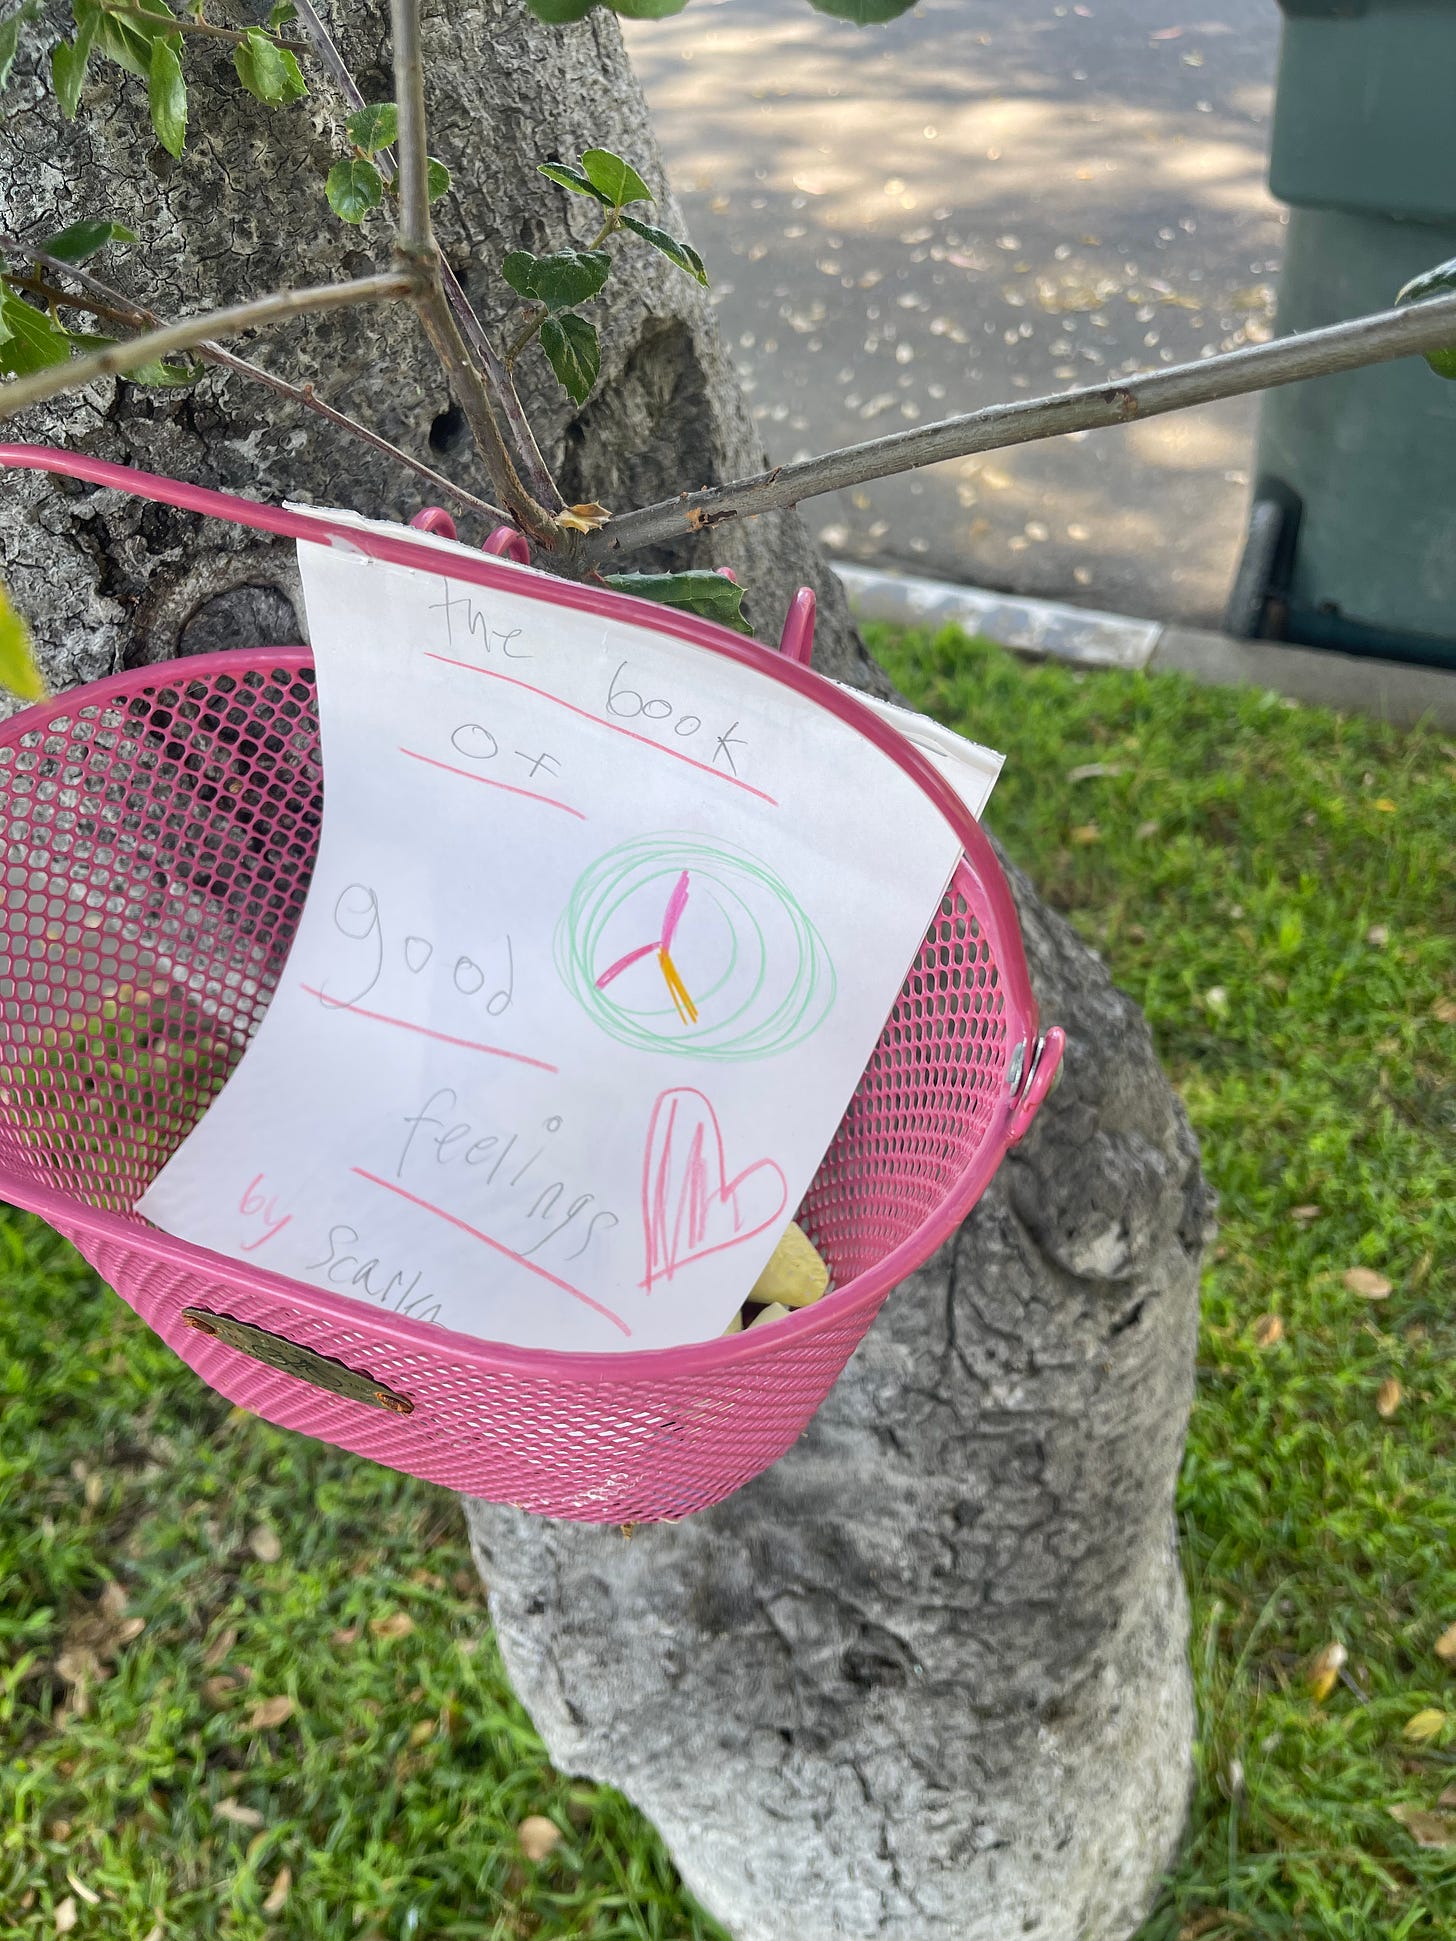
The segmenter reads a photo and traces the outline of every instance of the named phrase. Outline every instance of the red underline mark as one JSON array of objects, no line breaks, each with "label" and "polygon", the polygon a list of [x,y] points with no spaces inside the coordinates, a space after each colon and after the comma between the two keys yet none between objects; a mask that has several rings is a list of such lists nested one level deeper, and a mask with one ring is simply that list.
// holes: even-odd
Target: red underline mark
[{"label": "red underline mark", "polygon": [[475,773],[400,746],[398,752],[418,761],[469,780],[555,807],[582,820],[587,819],[583,812],[559,800]]},{"label": "red underline mark", "polygon": [[350,1169],[357,1176],[388,1191],[456,1228],[580,1301],[608,1320],[626,1336],[631,1337],[631,1329],[618,1315],[583,1292],[454,1215],[395,1184],[358,1167]]},{"label": "red underline mark", "polygon": [[544,689],[520,679],[467,662],[430,652],[426,657],[521,688],[598,725],[654,749],[755,796],[773,806],[779,806],[777,799],[737,777],[698,760],[653,738],[577,706]]},{"label": "red underline mark", "polygon": [[433,1030],[416,1023],[334,999],[319,989],[305,983],[299,986],[306,994],[319,999],[328,1009],[341,1010],[371,1021],[380,1022],[416,1033],[436,1041],[521,1063],[554,1074],[560,1070],[556,1065],[502,1048]]}]

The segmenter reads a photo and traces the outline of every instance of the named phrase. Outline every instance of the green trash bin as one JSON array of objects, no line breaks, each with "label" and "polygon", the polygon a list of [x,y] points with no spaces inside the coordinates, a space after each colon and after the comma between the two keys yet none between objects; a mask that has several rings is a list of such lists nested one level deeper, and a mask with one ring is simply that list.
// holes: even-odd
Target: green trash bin
[{"label": "green trash bin", "polygon": [[[1248,536],[1226,618],[1229,632],[1456,667],[1456,384],[1438,378],[1419,357],[1272,390],[1262,399],[1254,491]],[[1270,180],[1274,194],[1292,206],[1276,326],[1282,336],[1389,307],[1410,277],[1456,255],[1456,5],[1450,0],[1278,0],[1286,16],[1274,117]]]}]

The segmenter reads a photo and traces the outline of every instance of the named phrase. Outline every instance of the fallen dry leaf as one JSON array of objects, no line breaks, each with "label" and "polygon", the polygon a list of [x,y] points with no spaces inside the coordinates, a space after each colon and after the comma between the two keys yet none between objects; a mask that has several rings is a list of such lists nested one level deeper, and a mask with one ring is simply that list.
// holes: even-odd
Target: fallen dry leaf
[{"label": "fallen dry leaf", "polygon": [[228,1674],[218,1674],[203,1681],[199,1689],[201,1697],[210,1706],[215,1708],[223,1706],[229,1697],[238,1687],[240,1681],[235,1677]]},{"label": "fallen dry leaf", "polygon": [[95,1906],[100,1904],[100,1895],[81,1882],[74,1873],[66,1869],[66,1880],[73,1890],[89,1905]]},{"label": "fallen dry leaf", "polygon": [[128,1600],[125,1588],[117,1581],[111,1580],[104,1587],[98,1600],[98,1609],[101,1615],[111,1619],[119,1618],[124,1611]]},{"label": "fallen dry leaf", "polygon": [[291,1868],[285,1865],[280,1868],[262,1905],[262,1910],[265,1915],[272,1916],[280,1912],[288,1899],[292,1884]]},{"label": "fallen dry leaf", "polygon": [[1386,814],[1394,814],[1398,812],[1398,805],[1394,800],[1388,797],[1376,798],[1373,805],[1377,811]]},{"label": "fallen dry leaf", "polygon": [[1298,1206],[1290,1210],[1289,1217],[1292,1221],[1302,1224],[1306,1224],[1320,1216],[1321,1209],[1318,1205],[1311,1203]]},{"label": "fallen dry leaf", "polygon": [[1428,1743],[1441,1735],[1447,1723],[1447,1715],[1439,1708],[1425,1708],[1413,1715],[1402,1728],[1402,1737],[1412,1743]]},{"label": "fallen dry leaf", "polygon": [[1071,828],[1069,835],[1070,842],[1079,846],[1089,846],[1099,841],[1101,834],[1099,825],[1094,821]]},{"label": "fallen dry leaf", "polygon": [[164,1931],[161,1923],[155,1923],[146,1936],[143,1941],[164,1941]]},{"label": "fallen dry leaf", "polygon": [[563,1838],[561,1829],[550,1819],[540,1815],[530,1815],[521,1822],[517,1830],[518,1841],[522,1851],[528,1860],[539,1863],[551,1853]]},{"label": "fallen dry leaf", "polygon": [[1315,1703],[1323,1703],[1332,1690],[1348,1657],[1347,1649],[1340,1641],[1332,1641],[1317,1654],[1311,1662],[1306,1673],[1306,1681]]},{"label": "fallen dry leaf", "polygon": [[279,1695],[259,1701],[254,1707],[247,1722],[250,1730],[268,1729],[283,1724],[293,1715],[296,1709],[296,1701],[288,1695]]},{"label": "fallen dry leaf", "polygon": [[1442,999],[1437,1002],[1433,1009],[1432,1014],[1438,1022],[1450,1025],[1456,1024],[1456,999]]},{"label": "fallen dry leaf", "polygon": [[1374,948],[1384,948],[1389,942],[1389,928],[1381,923],[1369,927],[1366,933],[1366,943]]},{"label": "fallen dry leaf", "polygon": [[395,1640],[409,1635],[414,1629],[414,1619],[405,1611],[397,1611],[385,1616],[370,1621],[369,1628],[372,1635],[383,1640]]},{"label": "fallen dry leaf", "polygon": [[268,1526],[259,1525],[250,1532],[247,1541],[248,1547],[257,1559],[265,1563],[272,1563],[278,1561],[283,1553],[281,1541],[275,1530]]},{"label": "fallen dry leaf", "polygon": [[1383,1419],[1388,1419],[1396,1413],[1403,1398],[1402,1386],[1393,1376],[1384,1381],[1377,1392],[1376,1405],[1377,1412]]},{"label": "fallen dry leaf", "polygon": [[260,1828],[265,1823],[263,1814],[232,1799],[226,1798],[217,1802],[213,1810],[216,1817],[235,1825],[251,1829]]},{"label": "fallen dry leaf", "polygon": [[1442,1808],[1456,1808],[1456,1782],[1445,1788],[1437,1800],[1437,1807]]},{"label": "fallen dry leaf", "polygon": [[1456,1846],[1456,1817],[1415,1807],[1401,1802],[1388,1808],[1390,1815],[1406,1827],[1419,1847],[1426,1848],[1443,1848]]},{"label": "fallen dry leaf", "polygon": [[611,519],[612,515],[608,509],[592,501],[567,507],[557,515],[558,523],[566,529],[584,533],[589,533],[599,529]]},{"label": "fallen dry leaf", "polygon": [[1155,819],[1148,819],[1139,824],[1134,833],[1136,840],[1141,841],[1149,840],[1158,833],[1161,824]]},{"label": "fallen dry leaf", "polygon": [[1433,1648],[1438,1658],[1444,1663],[1456,1666],[1456,1623],[1452,1623],[1436,1640]]},{"label": "fallen dry leaf", "polygon": [[224,1628],[206,1649],[201,1661],[204,1668],[210,1671],[216,1670],[232,1649],[237,1640],[238,1633],[236,1627],[230,1626]]},{"label": "fallen dry leaf", "polygon": [[420,1720],[410,1729],[409,1744],[411,1748],[417,1748],[430,1740],[436,1733],[438,1721],[434,1719]]},{"label": "fallen dry leaf", "polygon": [[67,1895],[54,1909],[53,1919],[56,1932],[63,1935],[72,1931],[76,1926],[78,1915],[75,1897]]},{"label": "fallen dry leaf", "polygon": [[360,1626],[351,1626],[334,1630],[330,1635],[330,1640],[336,1647],[346,1647],[355,1643],[360,1635]]},{"label": "fallen dry leaf", "polygon": [[1261,1348],[1271,1347],[1283,1339],[1285,1331],[1283,1319],[1276,1314],[1265,1314],[1254,1324],[1253,1337],[1257,1346]]},{"label": "fallen dry leaf", "polygon": [[1362,1266],[1355,1266],[1346,1271],[1343,1277],[1343,1283],[1347,1290],[1363,1298],[1374,1300],[1383,1300],[1389,1296],[1392,1286],[1387,1277],[1375,1270]]}]

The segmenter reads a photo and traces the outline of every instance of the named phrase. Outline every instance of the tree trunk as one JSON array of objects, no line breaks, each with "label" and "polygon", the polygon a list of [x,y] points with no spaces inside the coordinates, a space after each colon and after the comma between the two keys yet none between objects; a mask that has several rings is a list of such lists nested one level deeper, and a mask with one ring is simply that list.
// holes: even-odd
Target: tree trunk
[{"label": "tree trunk", "polygon": [[[956,1242],[896,1294],[800,1447],[758,1483],[704,1517],[622,1536],[469,1506],[507,1664],[559,1764],[617,1783],[657,1820],[689,1883],[744,1941],[797,1936],[1123,1938],[1139,1919],[1182,1826],[1191,1724],[1183,1597],[1172,1548],[1171,1491],[1190,1396],[1198,1259],[1209,1207],[1192,1139],[1134,1007],[1111,988],[1092,953],[1020,883],[1018,893],[1045,1015],[1070,1028],[1066,1081]],[[386,221],[349,230],[328,212],[322,178],[339,150],[340,112],[327,93],[274,113],[240,93],[225,55],[189,52],[193,138],[181,164],[151,144],[142,83],[103,69],[72,126],[22,63],[0,129],[0,223],[33,238],[86,214],[117,217],[145,239],[102,271],[168,315],[367,269],[387,260]],[[566,31],[540,28],[517,0],[470,0],[426,19],[433,148],[455,171],[439,225],[452,264],[490,328],[511,308],[496,268],[506,248],[586,241],[591,210],[535,173],[535,161],[611,146],[660,183],[660,163],[614,21],[600,12]],[[0,564],[58,686],[180,653],[296,639],[302,622],[291,549],[109,492],[22,474],[0,496]],[[525,400],[567,496],[626,507],[755,469],[763,458],[698,286],[645,248],[624,255],[609,287],[601,384],[573,411],[535,350],[521,364]],[[268,393],[212,371],[187,393],[108,381],[6,428],[8,432],[228,489],[407,518],[423,497],[411,474]],[[403,307],[294,323],[244,349],[489,497],[462,422],[411,314]],[[794,585],[811,581],[821,595],[820,669],[886,691],[795,514],[698,536],[671,563],[730,563],[747,585],[759,632],[772,638]],[[383,8],[351,3],[335,24],[368,99],[390,96]],[[665,190],[659,217],[682,230]]]}]

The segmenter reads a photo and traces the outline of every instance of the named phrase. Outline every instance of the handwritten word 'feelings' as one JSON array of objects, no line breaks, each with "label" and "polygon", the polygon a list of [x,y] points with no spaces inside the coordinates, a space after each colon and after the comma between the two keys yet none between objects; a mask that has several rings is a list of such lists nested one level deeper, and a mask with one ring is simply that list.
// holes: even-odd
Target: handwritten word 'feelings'
[{"label": "handwritten word 'feelings'", "polygon": [[429,1176],[444,1168],[473,1179],[472,1196],[530,1223],[531,1244],[519,1247],[519,1257],[529,1259],[560,1241],[557,1257],[572,1262],[584,1256],[601,1229],[607,1232],[619,1225],[618,1215],[606,1208],[590,1211],[597,1196],[590,1192],[569,1192],[565,1181],[551,1177],[554,1167],[549,1155],[550,1143],[564,1122],[559,1115],[548,1115],[534,1135],[514,1131],[490,1132],[458,1114],[459,1097],[451,1087],[440,1087],[430,1094],[418,1110],[404,1116],[405,1133],[395,1168],[395,1178],[418,1177],[421,1167]]},{"label": "handwritten word 'feelings'", "polygon": [[[368,979],[348,997],[333,988],[318,993],[324,1005],[356,1006],[376,987],[392,960],[417,977],[424,972],[436,954],[436,941],[420,933],[407,933],[397,937],[386,929],[379,897],[370,885],[357,881],[346,885],[333,903],[332,922],[339,934],[362,947],[356,961],[356,976]],[[493,1017],[501,1016],[512,1004],[514,991],[514,958],[511,940],[508,934],[501,941],[505,966],[505,982],[490,989],[493,979],[475,958],[459,950],[451,963],[449,949],[443,953],[443,962],[449,962],[449,980],[454,990],[465,999],[482,998],[486,1012]]]}]

